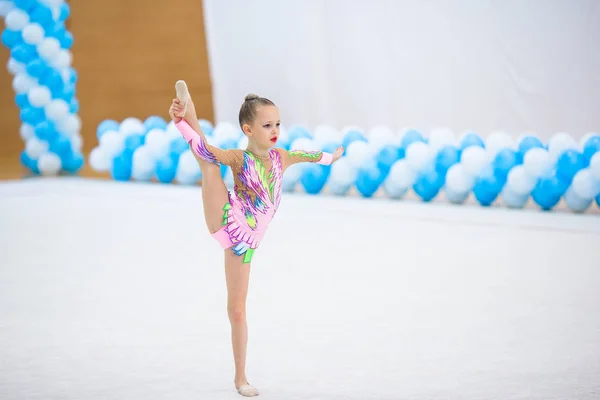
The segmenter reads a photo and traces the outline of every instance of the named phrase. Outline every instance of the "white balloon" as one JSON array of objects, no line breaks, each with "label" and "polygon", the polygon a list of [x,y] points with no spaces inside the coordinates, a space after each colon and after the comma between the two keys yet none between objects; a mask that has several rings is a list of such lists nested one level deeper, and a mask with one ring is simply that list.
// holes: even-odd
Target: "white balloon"
[{"label": "white balloon", "polygon": [[484,148],[477,146],[468,146],[462,153],[460,162],[463,166],[465,172],[473,177],[477,177],[486,167],[490,165],[491,161],[489,156],[487,152]]},{"label": "white balloon", "polygon": [[338,131],[333,127],[328,125],[319,125],[315,128],[314,135],[314,140],[317,145],[321,148],[328,143],[341,141],[340,135]]},{"label": "white balloon", "polygon": [[346,150],[346,157],[354,168],[358,168],[363,162],[369,159],[375,155],[373,148],[369,146],[365,141],[359,140],[360,141],[355,141],[349,144]]},{"label": "white balloon", "polygon": [[151,149],[144,145],[139,147],[134,151],[132,159],[132,176],[134,180],[141,181],[147,181],[151,179],[154,173],[156,165],[156,160],[152,153]]},{"label": "white balloon", "polygon": [[548,150],[550,157],[553,162],[556,162],[560,157],[563,152],[570,149],[579,150],[578,144],[572,136],[567,133],[562,132],[554,135],[550,138],[548,145]]},{"label": "white balloon", "polygon": [[7,28],[14,31],[21,31],[28,24],[30,19],[28,14],[24,11],[20,9],[16,8],[8,12],[5,19],[5,23]]},{"label": "white balloon", "polygon": [[241,136],[241,132],[240,128],[229,122],[219,122],[213,131],[213,135],[218,143],[223,143],[229,140],[238,140]]},{"label": "white balloon", "polygon": [[52,65],[57,68],[62,69],[71,66],[72,62],[72,54],[69,50],[61,49],[58,54],[52,61]]},{"label": "white balloon", "polygon": [[575,175],[572,182],[572,187],[576,195],[583,199],[592,199],[596,197],[600,192],[600,181],[595,179],[592,175],[590,168],[585,168],[578,171]]},{"label": "white balloon", "polygon": [[50,176],[57,175],[60,171],[62,167],[62,162],[59,156],[54,153],[47,152],[41,155],[38,160],[37,165],[39,170],[42,175]]},{"label": "white balloon", "polygon": [[3,0],[1,1],[0,2],[0,16],[3,17],[7,16],[9,12],[15,8],[15,4],[11,1]]},{"label": "white balloon", "polygon": [[421,171],[432,162],[433,158],[432,152],[428,144],[418,141],[410,144],[406,150],[406,162],[413,170],[417,171]]},{"label": "white balloon", "polygon": [[83,139],[81,135],[80,134],[76,134],[71,137],[70,136],[71,144],[71,149],[75,152],[81,152],[82,147],[83,143]]},{"label": "white balloon", "polygon": [[185,150],[180,156],[178,165],[177,169],[176,180],[182,183],[189,183],[190,177],[195,183],[201,176],[201,171],[198,163],[194,156],[190,150]]},{"label": "white balloon", "polygon": [[327,182],[327,187],[329,191],[336,195],[341,195],[345,194],[350,190],[356,179],[358,171],[357,167],[355,167],[347,157],[345,157],[340,159],[332,165],[331,172]]},{"label": "white balloon", "polygon": [[429,139],[429,146],[437,151],[446,146],[452,145],[456,145],[457,140],[452,130],[445,128],[437,128],[431,131]]},{"label": "white balloon", "polygon": [[13,88],[17,94],[26,93],[34,87],[38,85],[38,80],[28,75],[28,74],[24,72],[16,75],[15,76],[12,83]]},{"label": "white balloon", "polygon": [[155,159],[158,159],[169,154],[170,148],[170,141],[165,131],[158,129],[153,129],[146,135],[145,144],[152,154]]},{"label": "white balloon", "polygon": [[28,98],[29,102],[32,106],[40,108],[47,106],[51,102],[52,98],[51,92],[48,87],[44,86],[37,86],[30,89],[28,93]]},{"label": "white balloon", "polygon": [[396,137],[391,129],[383,125],[379,125],[372,128],[368,133],[367,139],[370,146],[377,152],[387,145],[396,145]]},{"label": "white balloon", "polygon": [[590,160],[589,168],[592,176],[595,180],[600,181],[600,152],[596,152],[592,157]]},{"label": "white balloon", "polygon": [[105,155],[111,159],[111,161],[121,152],[122,152],[125,146],[124,139],[125,137],[114,131],[110,131],[105,133],[101,136],[99,141],[100,147]]},{"label": "white balloon", "polygon": [[65,126],[67,133],[71,134],[75,134],[80,132],[81,128],[81,118],[76,114],[69,114],[67,118],[66,119],[66,126]]},{"label": "white balloon", "polygon": [[52,37],[46,37],[42,42],[38,44],[37,49],[40,56],[46,61],[52,63],[58,56],[60,52],[61,48],[60,42],[56,38]]},{"label": "white balloon", "polygon": [[181,134],[175,125],[173,121],[170,121],[167,125],[166,130],[166,134],[170,141],[172,141],[182,136]]},{"label": "white balloon", "polygon": [[242,136],[238,142],[237,148],[241,150],[245,150],[247,148],[248,144],[248,137],[244,135],[245,136]]},{"label": "white balloon", "polygon": [[302,137],[295,140],[291,143],[290,150],[292,151],[296,150],[311,151],[316,151],[320,150],[320,148],[318,144],[313,140],[309,138],[305,137]]},{"label": "white balloon", "polygon": [[20,135],[22,139],[26,142],[35,136],[35,130],[33,126],[26,123],[23,123],[20,127]]},{"label": "white balloon", "polygon": [[495,157],[497,153],[501,150],[505,148],[516,150],[516,147],[514,142],[510,135],[505,132],[497,131],[490,134],[488,138],[486,139],[485,144],[486,149],[491,157]]},{"label": "white balloon", "polygon": [[402,198],[412,186],[416,179],[417,173],[410,167],[405,159],[397,161],[393,164],[387,177],[384,183],[384,190],[391,198]]},{"label": "white balloon", "polygon": [[90,165],[94,171],[101,172],[105,172],[110,170],[111,164],[113,158],[104,152],[102,148],[96,146],[91,152],[89,158]]},{"label": "white balloon", "polygon": [[145,129],[143,123],[140,119],[133,117],[129,117],[122,121],[119,127],[119,132],[126,136],[133,134],[141,134],[145,133]]},{"label": "white balloon", "polygon": [[533,178],[548,177],[553,173],[554,165],[548,152],[542,148],[531,148],[525,155],[523,161],[523,165],[526,173]]},{"label": "white balloon", "polygon": [[45,112],[47,117],[54,122],[58,122],[68,117],[69,113],[69,106],[64,99],[53,99],[45,108]]},{"label": "white balloon", "polygon": [[43,28],[40,24],[36,23],[30,23],[23,29],[22,34],[24,42],[31,45],[37,45],[41,43],[44,39],[45,32]]},{"label": "white balloon", "polygon": [[26,68],[25,64],[19,62],[12,58],[10,58],[7,64],[7,68],[11,74],[16,75],[26,72]]},{"label": "white balloon", "polygon": [[531,193],[535,187],[537,180],[535,177],[532,177],[526,173],[523,165],[519,165],[514,167],[509,171],[507,179],[507,185],[515,194],[520,195],[527,195]]},{"label": "white balloon", "polygon": [[475,178],[467,173],[464,168],[460,163],[451,166],[448,170],[446,176],[446,181],[445,186],[447,191],[457,194],[461,194],[468,193],[473,187],[475,182]]},{"label": "white balloon", "polygon": [[34,136],[27,140],[25,148],[25,152],[31,159],[35,160],[39,158],[42,154],[48,151],[49,145],[47,141],[43,141]]}]

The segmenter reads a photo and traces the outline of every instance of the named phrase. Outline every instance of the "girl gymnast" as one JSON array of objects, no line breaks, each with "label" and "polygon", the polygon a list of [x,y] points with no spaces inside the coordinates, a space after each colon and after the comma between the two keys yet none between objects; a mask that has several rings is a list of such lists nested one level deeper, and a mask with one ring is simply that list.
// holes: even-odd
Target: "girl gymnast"
[{"label": "girl gymnast", "polygon": [[[239,111],[239,125],[249,141],[246,150],[231,149],[225,150],[209,145],[200,127],[191,97],[184,81],[177,81],[176,86],[176,97],[172,102],[169,113],[176,126],[189,145],[200,166],[202,174],[202,194],[205,222],[210,233],[224,250],[225,269],[228,298],[227,310],[231,327],[235,372],[234,384],[240,394],[248,397],[257,396],[259,391],[248,383],[245,371],[247,340],[246,301],[251,261],[280,203],[282,191],[282,177],[285,170],[294,163],[309,162],[328,165],[338,160],[343,155],[344,147],[338,147],[333,154],[320,151],[287,150],[275,148],[280,132],[280,119],[278,108],[268,99],[251,94],[246,97]],[[234,177],[234,190],[230,194],[221,176],[220,164],[231,166]]]}]

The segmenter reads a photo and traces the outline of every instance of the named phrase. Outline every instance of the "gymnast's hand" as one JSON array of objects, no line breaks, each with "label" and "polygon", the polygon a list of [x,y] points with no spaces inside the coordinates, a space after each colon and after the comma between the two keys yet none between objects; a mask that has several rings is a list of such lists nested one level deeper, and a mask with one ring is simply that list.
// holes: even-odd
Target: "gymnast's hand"
[{"label": "gymnast's hand", "polygon": [[335,151],[332,156],[332,163],[338,160],[343,154],[345,150],[343,146],[339,146]]},{"label": "gymnast's hand", "polygon": [[169,114],[172,119],[175,123],[179,123],[182,120],[183,116],[183,106],[180,101],[179,99],[173,99],[173,101],[169,110]]}]

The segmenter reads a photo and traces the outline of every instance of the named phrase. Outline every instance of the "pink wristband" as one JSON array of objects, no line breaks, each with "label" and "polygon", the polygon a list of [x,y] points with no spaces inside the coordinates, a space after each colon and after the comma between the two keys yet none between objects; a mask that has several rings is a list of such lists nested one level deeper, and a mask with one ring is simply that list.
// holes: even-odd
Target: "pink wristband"
[{"label": "pink wristband", "polygon": [[318,164],[325,165],[330,165],[332,161],[333,157],[333,155],[329,153],[325,152],[322,152],[322,156],[320,160],[319,159]]}]

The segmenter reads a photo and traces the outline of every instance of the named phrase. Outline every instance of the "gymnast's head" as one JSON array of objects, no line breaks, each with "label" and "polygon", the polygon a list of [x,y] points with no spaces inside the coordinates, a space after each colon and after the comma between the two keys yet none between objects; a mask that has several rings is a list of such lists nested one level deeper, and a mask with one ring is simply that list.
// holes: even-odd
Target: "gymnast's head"
[{"label": "gymnast's head", "polygon": [[253,94],[248,94],[245,98],[239,112],[239,123],[242,130],[249,140],[264,148],[269,148],[274,146],[279,136],[280,124],[280,118],[278,109],[272,101],[266,98]]}]

